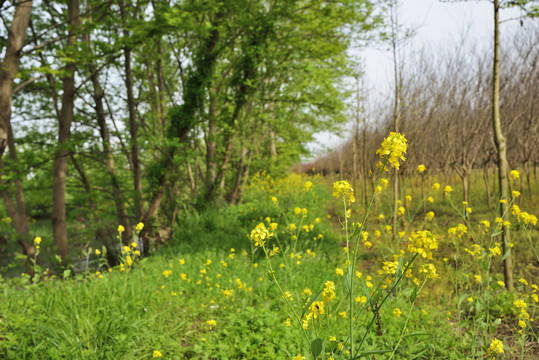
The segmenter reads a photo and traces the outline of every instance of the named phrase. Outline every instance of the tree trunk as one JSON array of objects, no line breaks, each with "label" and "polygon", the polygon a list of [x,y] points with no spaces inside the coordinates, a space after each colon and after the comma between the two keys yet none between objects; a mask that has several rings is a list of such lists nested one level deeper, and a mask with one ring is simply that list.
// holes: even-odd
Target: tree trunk
[{"label": "tree trunk", "polygon": [[[252,147],[250,148],[248,156],[244,171],[244,173],[242,181],[236,201],[238,203],[242,201],[243,194],[249,177],[250,170],[250,166],[253,154]],[[253,137],[253,144],[255,140],[255,137]]]},{"label": "tree trunk", "polygon": [[[507,220],[508,208],[508,170],[509,170],[506,153],[506,140],[502,132],[499,104],[500,79],[499,76],[499,50],[500,46],[499,33],[499,0],[493,0],[494,12],[494,32],[493,77],[492,104],[492,123],[494,131],[494,137],[497,153],[499,188],[500,199],[505,200],[505,203],[501,204],[500,209],[500,217]],[[506,256],[504,260],[504,277],[507,290],[512,291],[514,287],[512,263],[512,257],[510,253],[510,248],[508,244],[510,240],[510,234],[509,230],[506,226],[502,226],[503,251]]]},{"label": "tree trunk", "polygon": [[216,153],[217,145],[216,141],[217,133],[217,122],[216,118],[217,114],[217,99],[216,90],[212,88],[208,91],[210,91],[210,95],[208,109],[209,114],[208,115],[209,120],[208,127],[208,131],[206,135],[206,173],[205,178],[206,188],[208,188],[215,182],[217,165],[216,164]]},{"label": "tree trunk", "polygon": [[486,192],[486,196],[487,204],[490,209],[491,205],[491,199],[490,188],[488,171],[488,167],[485,163],[483,171],[483,176],[485,184]]},{"label": "tree trunk", "polygon": [[[7,36],[4,58],[0,66],[0,179],[3,172],[2,157],[5,151],[6,147],[9,147],[9,155],[12,161],[17,163],[17,155],[11,125],[11,111],[13,91],[13,81],[19,67],[22,49],[32,10],[33,1],[24,1],[16,4],[15,12]],[[35,256],[35,247],[29,240],[29,229],[22,186],[22,180],[18,177],[15,183],[15,196],[17,205],[14,204],[11,196],[7,190],[2,190],[2,195],[8,214],[13,220],[13,225],[18,233],[17,240],[25,254],[30,257]],[[0,184],[5,185],[1,179]]]},{"label": "tree trunk", "polygon": [[[69,154],[68,145],[70,138],[70,130],[73,117],[75,89],[75,78],[76,64],[73,62],[69,62],[64,69],[63,84],[62,107],[60,113],[58,135],[58,148],[55,155],[53,171],[52,223],[54,242],[57,248],[58,253],[61,257],[64,264],[69,263],[69,248],[67,236],[66,209],[66,182],[68,159]],[[70,0],[68,6],[68,20],[70,27],[67,44],[67,52],[71,51],[77,41],[76,27],[80,26],[80,0]]]},{"label": "tree trunk", "polygon": [[33,1],[24,1],[17,4],[11,25],[8,31],[7,41],[5,44],[5,53],[4,58],[0,66],[0,158],[2,157],[8,142],[8,133],[11,126],[11,109],[13,90],[13,81],[19,67],[20,59],[26,31],[29,22],[33,4]]},{"label": "tree trunk", "polygon": [[[0,185],[2,188],[1,193],[6,209],[8,216],[12,219],[13,225],[17,233],[17,241],[21,247],[24,254],[31,258],[33,258],[35,254],[35,248],[32,242],[29,241],[29,229],[27,216],[24,208],[15,205],[11,195],[6,189],[8,185],[3,181],[0,175]],[[0,172],[3,172],[4,165],[0,157]]]},{"label": "tree trunk", "polygon": [[97,210],[97,205],[94,198],[90,184],[84,170],[76,160],[73,154],[70,151],[70,158],[76,170],[79,174],[81,181],[86,192],[88,196],[89,202],[89,206],[91,210],[93,221],[96,227],[96,236],[97,240],[101,242],[105,247],[107,251],[107,259],[110,265],[115,265],[117,261],[114,256],[114,253],[111,248],[108,236],[105,230],[101,225],[101,221],[98,215]]},{"label": "tree trunk", "polygon": [[111,147],[109,130],[106,121],[103,103],[103,93],[95,66],[92,63],[89,67],[92,74],[91,78],[94,88],[94,93],[93,95],[96,107],[96,115],[102,141],[104,160],[111,182],[116,209],[119,222],[125,229],[124,233],[122,234],[124,243],[128,242],[131,237],[131,228],[128,216],[124,206],[124,196],[116,172],[115,163]]},{"label": "tree trunk", "polygon": [[469,194],[469,190],[470,174],[469,174],[466,172],[464,172],[462,177],[463,191],[463,201],[471,205],[470,203]]},{"label": "tree trunk", "polygon": [[421,174],[421,197],[423,205],[423,216],[427,215],[426,214],[426,200],[424,194],[424,176],[425,175]]},{"label": "tree trunk", "polygon": [[[395,85],[394,92],[394,113],[393,115],[394,129],[397,134],[399,130],[399,79],[396,48],[397,45],[395,41],[393,43],[393,54],[394,76]],[[398,222],[399,178],[399,169],[394,169],[393,190],[393,204],[392,235],[393,240],[397,240],[397,234],[398,230],[397,226]]]},{"label": "tree trunk", "polygon": [[[124,49],[124,60],[125,82],[127,93],[127,101],[129,117],[130,147],[130,152],[131,162],[133,165],[133,178],[135,194],[135,215],[137,219],[141,218],[143,210],[142,205],[142,198],[141,167],[139,158],[138,137],[138,125],[136,119],[135,98],[134,100],[131,61],[131,52],[130,48],[126,46]],[[123,1],[120,1],[120,7],[122,20],[125,26],[126,18],[125,8]],[[123,34],[124,38],[128,38],[130,35],[126,27],[124,26]]]},{"label": "tree trunk", "polygon": [[[271,163],[274,164],[277,158],[276,141],[276,136],[275,131],[271,128],[269,129],[270,149],[271,159]],[[271,107],[270,110],[272,110]]]},{"label": "tree trunk", "polygon": [[238,201],[239,190],[242,180],[244,173],[244,168],[248,150],[246,145],[242,144],[241,152],[240,156],[240,160],[237,171],[233,188],[228,199],[228,203],[236,204]]},{"label": "tree trunk", "polygon": [[533,193],[531,185],[530,175],[531,169],[530,170],[531,164],[531,162],[528,162],[527,165],[526,169],[526,173],[525,175],[527,180],[528,194],[528,198],[529,204],[533,204]]}]

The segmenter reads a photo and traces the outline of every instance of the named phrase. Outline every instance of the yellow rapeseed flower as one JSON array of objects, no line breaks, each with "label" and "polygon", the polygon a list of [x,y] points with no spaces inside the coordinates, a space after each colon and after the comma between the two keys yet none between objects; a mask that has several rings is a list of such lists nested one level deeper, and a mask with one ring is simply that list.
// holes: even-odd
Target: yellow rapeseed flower
[{"label": "yellow rapeseed flower", "polygon": [[440,185],[439,183],[435,183],[432,185],[432,189],[435,191],[439,190],[440,186]]},{"label": "yellow rapeseed flower", "polygon": [[318,318],[318,315],[322,315],[325,313],[324,304],[322,301],[314,301],[309,308],[309,315],[315,318]]},{"label": "yellow rapeseed flower", "polygon": [[438,249],[438,243],[435,237],[431,232],[427,230],[415,232],[411,232],[410,243],[408,246],[408,252],[416,252],[424,258],[432,259],[432,251]]},{"label": "yellow rapeseed flower", "polygon": [[393,310],[393,314],[397,317],[400,317],[402,315],[402,311],[398,308],[394,308]]},{"label": "yellow rapeseed flower", "polygon": [[510,175],[511,178],[516,180],[517,179],[521,176],[520,175],[518,171],[516,170],[511,170]]},{"label": "yellow rapeseed flower", "polygon": [[347,181],[343,180],[344,181],[338,181],[334,183],[334,190],[332,196],[337,198],[342,197],[351,202],[355,202],[354,192],[352,187],[351,186]]},{"label": "yellow rapeseed flower", "polygon": [[34,241],[34,245],[39,246],[42,240],[42,238],[40,237],[35,237]]},{"label": "yellow rapeseed flower", "polygon": [[324,285],[324,288],[322,294],[323,302],[326,304],[335,299],[336,299],[335,288],[335,284],[331,281],[326,281]]},{"label": "yellow rapeseed flower", "polygon": [[422,174],[425,170],[426,169],[424,165],[423,164],[420,164],[419,166],[418,164],[417,171],[420,173],[418,174]]},{"label": "yellow rapeseed flower", "polygon": [[274,245],[273,244],[273,248],[270,252],[269,255],[270,257],[274,256],[279,253],[279,247],[277,247]]},{"label": "yellow rapeseed flower", "polygon": [[292,295],[289,291],[285,291],[283,296],[281,297],[288,299],[289,301],[293,301],[294,299]]},{"label": "yellow rapeseed flower", "polygon": [[365,304],[367,301],[368,300],[366,296],[364,296],[358,297],[360,296],[356,297],[355,301],[361,303],[361,304]]},{"label": "yellow rapeseed flower", "polygon": [[137,233],[139,233],[143,230],[144,226],[145,225],[141,222],[140,222],[136,225],[136,229]]},{"label": "yellow rapeseed flower", "polygon": [[125,231],[125,229],[123,225],[119,225],[117,230],[120,234],[121,233]]},{"label": "yellow rapeseed flower", "polygon": [[503,343],[502,341],[497,339],[498,338],[494,338],[491,343],[488,350],[489,350],[489,352],[497,353],[499,354],[504,353],[503,347]]},{"label": "yellow rapeseed flower", "polygon": [[404,161],[407,159],[403,156],[407,150],[407,141],[403,134],[391,132],[387,138],[385,138],[380,147],[376,153],[379,154],[382,159],[387,159],[388,163],[394,168],[399,169],[400,166],[399,159]]},{"label": "yellow rapeseed flower", "polygon": [[163,357],[161,356],[163,356],[161,352],[158,350],[154,350],[153,353],[153,358]]},{"label": "yellow rapeseed flower", "polygon": [[217,324],[215,320],[208,320],[207,322],[206,320],[207,326],[208,324],[210,330],[213,330],[211,329],[217,325]]},{"label": "yellow rapeseed flower", "polygon": [[264,247],[265,247],[266,242],[267,238],[268,240],[272,235],[267,228],[266,228],[264,223],[261,223],[255,227],[252,231],[250,236],[251,240],[255,242],[255,246]]},{"label": "yellow rapeseed flower", "polygon": [[439,276],[436,271],[437,271],[435,266],[432,264],[426,264],[421,266],[419,272],[421,273],[425,273],[428,279],[429,278],[434,279],[439,278]]},{"label": "yellow rapeseed flower", "polygon": [[451,187],[452,186],[446,185],[444,189],[444,194],[446,195],[450,194],[453,191]]}]

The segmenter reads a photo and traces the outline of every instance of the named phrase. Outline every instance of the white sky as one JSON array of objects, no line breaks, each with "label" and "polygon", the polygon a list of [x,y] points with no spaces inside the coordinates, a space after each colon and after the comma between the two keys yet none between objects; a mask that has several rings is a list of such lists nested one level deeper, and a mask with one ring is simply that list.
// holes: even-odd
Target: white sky
[{"label": "white sky", "polygon": [[[468,1],[442,2],[435,0],[402,0],[399,19],[404,28],[416,28],[416,35],[404,45],[417,50],[425,46],[434,49],[443,47],[444,43],[452,44],[463,39],[470,45],[474,43],[491,44],[493,35],[493,4],[489,1]],[[393,71],[390,54],[380,47],[371,46],[357,55],[362,58],[364,63],[368,87],[377,95],[387,94],[392,84]],[[346,141],[347,135],[342,138],[330,133],[321,133],[314,136],[317,140],[309,145],[315,156],[337,146]],[[512,18],[518,17],[519,11],[515,9],[507,9],[500,12],[500,21]],[[504,27],[513,26],[515,22],[502,23],[501,31],[504,32]]]}]

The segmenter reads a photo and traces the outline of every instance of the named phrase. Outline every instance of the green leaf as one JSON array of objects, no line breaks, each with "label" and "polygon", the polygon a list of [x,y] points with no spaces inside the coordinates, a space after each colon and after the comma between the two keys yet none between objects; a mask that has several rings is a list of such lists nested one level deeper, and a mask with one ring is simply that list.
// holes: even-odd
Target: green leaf
[{"label": "green leaf", "polygon": [[374,307],[374,305],[370,294],[363,278],[361,280],[363,288],[369,303],[372,308]]},{"label": "green leaf", "polygon": [[323,287],[305,306],[303,309],[302,314],[300,318],[300,320],[301,320],[312,304],[316,300],[323,290]]},{"label": "green leaf", "polygon": [[315,359],[316,359],[318,355],[322,352],[324,343],[322,339],[320,338],[316,338],[311,344],[311,350]]},{"label": "green leaf", "polygon": [[391,352],[395,352],[397,350],[370,350],[372,351],[367,351],[363,352],[355,357],[354,356],[354,360],[356,359],[360,359],[360,358],[372,355],[382,354]]},{"label": "green leaf", "polygon": [[403,258],[402,256],[399,260],[395,275],[395,280],[396,282],[399,277],[399,280],[402,276]]},{"label": "green leaf", "polygon": [[508,250],[504,255],[502,258],[502,262],[504,260],[510,255],[511,251],[509,248]]},{"label": "green leaf", "polygon": [[352,270],[351,266],[348,266],[348,271],[346,277],[346,284],[348,292],[349,295],[351,291],[351,281],[353,281],[353,277]]},{"label": "green leaf", "polygon": [[69,269],[65,269],[67,270],[64,270],[63,274],[63,278],[66,279],[71,275],[71,270]]},{"label": "green leaf", "polygon": [[410,303],[412,303],[412,305],[415,301],[418,293],[417,292],[417,288],[416,286],[413,290],[413,291],[410,297]]},{"label": "green leaf", "polygon": [[463,296],[462,294],[458,301],[458,304],[459,306],[463,304],[462,303],[466,300],[468,296],[467,294],[463,294]]},{"label": "green leaf", "polygon": [[427,336],[431,335],[431,334],[427,332],[423,332],[417,331],[419,332],[415,332],[405,335],[404,338],[408,337],[417,336]]}]

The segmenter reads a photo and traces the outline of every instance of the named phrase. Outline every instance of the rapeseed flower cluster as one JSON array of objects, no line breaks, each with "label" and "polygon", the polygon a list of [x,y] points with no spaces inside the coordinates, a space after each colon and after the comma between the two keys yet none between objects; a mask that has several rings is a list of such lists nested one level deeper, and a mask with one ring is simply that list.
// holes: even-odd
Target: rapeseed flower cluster
[{"label": "rapeseed flower cluster", "polygon": [[438,242],[435,237],[430,231],[426,230],[421,230],[423,231],[412,232],[411,236],[409,239],[410,243],[408,246],[408,251],[418,253],[424,258],[432,259],[432,251],[438,249]]},{"label": "rapeseed flower cluster", "polygon": [[503,346],[503,342],[500,340],[496,338],[494,338],[491,342],[491,343],[488,350],[490,352],[488,353],[492,353],[499,354],[504,353]]},{"label": "rapeseed flower cluster", "polygon": [[342,181],[338,181],[334,183],[334,188],[332,196],[338,198],[342,197],[352,203],[355,202],[354,191],[350,184],[346,181]]},{"label": "rapeseed flower cluster", "polygon": [[264,223],[260,223],[251,231],[250,238],[254,243],[255,246],[264,248],[266,244],[266,240],[269,240],[273,235],[266,227]]},{"label": "rapeseed flower cluster", "polygon": [[451,234],[457,236],[460,240],[462,237],[462,236],[466,234],[468,230],[466,226],[463,224],[459,224],[455,227],[449,228],[448,230],[448,234]]},{"label": "rapeseed flower cluster", "polygon": [[385,138],[380,147],[376,153],[380,155],[381,158],[386,160],[393,168],[399,169],[400,166],[399,159],[405,162],[406,158],[404,156],[407,150],[407,141],[403,134],[391,132],[387,138]]}]

